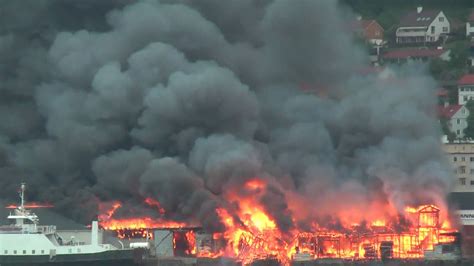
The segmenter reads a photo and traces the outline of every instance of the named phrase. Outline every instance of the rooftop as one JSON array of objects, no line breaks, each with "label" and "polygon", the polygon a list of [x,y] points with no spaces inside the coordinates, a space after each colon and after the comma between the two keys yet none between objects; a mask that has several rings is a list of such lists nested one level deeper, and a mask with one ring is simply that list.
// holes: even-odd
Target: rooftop
[{"label": "rooftop", "polygon": [[458,85],[474,85],[474,74],[467,74],[463,76],[458,80]]},{"label": "rooftop", "polygon": [[462,107],[462,105],[449,105],[447,106],[438,106],[438,116],[441,117],[446,118],[450,118],[459,111]]},{"label": "rooftop", "polygon": [[419,13],[415,10],[408,13],[400,19],[399,27],[426,27],[430,25],[431,23],[435,18],[441,11],[439,10],[423,10]]},{"label": "rooftop", "polygon": [[382,57],[386,59],[405,59],[415,57],[438,57],[447,51],[444,49],[422,49],[414,48],[412,49],[406,49],[394,50],[386,52]]},{"label": "rooftop", "polygon": [[[378,22],[377,21],[372,19],[373,20],[366,20],[362,19],[360,22],[361,27],[364,29],[365,29],[370,25],[373,23],[378,24]],[[379,26],[381,27],[380,24]]]}]

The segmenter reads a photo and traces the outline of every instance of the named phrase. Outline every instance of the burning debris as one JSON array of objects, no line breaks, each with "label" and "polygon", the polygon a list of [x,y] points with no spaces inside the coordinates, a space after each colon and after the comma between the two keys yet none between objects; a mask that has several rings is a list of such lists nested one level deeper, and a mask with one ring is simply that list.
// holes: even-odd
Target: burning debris
[{"label": "burning debris", "polygon": [[[394,206],[386,205],[384,209],[366,211],[373,220],[347,220],[342,217],[332,217],[332,221],[336,220],[340,228],[335,229],[334,224],[314,221],[307,227],[294,227],[287,233],[278,228],[274,218],[257,203],[252,202],[252,194],[247,198],[243,197],[234,203],[238,205],[237,209],[220,208],[216,210],[226,229],[222,232],[213,232],[203,233],[202,230],[189,224],[162,220],[151,220],[149,217],[117,220],[113,218],[117,204],[102,217],[101,226],[108,230],[115,231],[118,238],[141,238],[152,239],[158,237],[154,242],[164,246],[163,242],[166,238],[173,244],[172,253],[166,255],[206,257],[212,258],[221,257],[232,258],[247,264],[257,260],[276,259],[284,264],[292,260],[337,259],[364,260],[384,259],[419,259],[425,257],[425,252],[434,250],[435,246],[442,244],[457,244],[457,230],[451,227],[446,217],[439,208],[433,205],[422,205],[416,208],[408,206],[401,212],[394,216],[387,215]],[[267,185],[257,178],[246,183],[244,187],[251,190],[263,189]],[[347,209],[352,206],[348,202]],[[159,212],[164,216],[166,212]],[[155,205],[160,204],[154,201]]]},{"label": "burning debris", "polygon": [[[111,206],[110,209],[105,210],[105,212],[99,215],[100,225],[105,229],[115,231],[117,237],[121,239],[140,238],[152,239],[153,235],[150,229],[163,228],[180,228],[185,227],[188,223],[172,221],[164,219],[158,219],[151,217],[143,217],[119,219],[112,218],[117,210],[122,207],[121,203],[116,201],[106,205]],[[158,202],[150,198],[146,198],[144,203],[156,207],[160,215],[164,215],[164,211],[161,207]],[[106,208],[103,205],[102,208]]]}]

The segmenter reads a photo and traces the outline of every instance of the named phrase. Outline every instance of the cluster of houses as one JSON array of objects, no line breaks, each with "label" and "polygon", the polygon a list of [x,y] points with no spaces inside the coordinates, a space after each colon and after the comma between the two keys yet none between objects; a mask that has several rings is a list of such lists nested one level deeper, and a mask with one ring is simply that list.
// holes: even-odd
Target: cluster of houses
[{"label": "cluster of houses", "polygon": [[[416,46],[419,48],[408,48],[392,49],[382,53],[382,47],[385,47],[387,43],[384,37],[384,28],[375,20],[360,20],[361,35],[373,47],[372,56],[372,62],[376,65],[380,63],[401,63],[410,60],[420,60],[425,61],[436,58],[444,60],[450,60],[450,51],[443,48],[444,44],[452,32],[452,27],[449,20],[442,10],[424,9],[422,6],[415,9],[402,16],[396,29],[394,42],[400,46]],[[472,39],[470,62],[471,66],[474,66],[474,9],[466,22],[466,35]]]},{"label": "cluster of houses", "polygon": [[474,74],[466,74],[459,79],[457,83],[458,100],[456,105],[449,105],[448,92],[443,89],[438,91],[438,95],[442,100],[442,104],[438,108],[438,116],[442,119],[446,119],[446,124],[449,130],[454,134],[456,139],[461,139],[465,137],[464,131],[467,127],[468,123],[467,119],[469,115],[469,111],[466,106],[467,102],[474,99]]},{"label": "cluster of houses", "polygon": [[[448,39],[454,37],[453,28],[457,28],[456,32],[458,37],[464,24],[455,22],[451,23],[445,13],[441,10],[425,9],[422,7],[418,7],[402,16],[396,28],[394,36],[389,36],[393,39],[389,46],[382,26],[375,20],[368,20],[360,19],[360,25],[358,34],[365,39],[368,44],[372,47],[371,56],[372,64],[377,65],[387,63],[401,63],[412,60],[428,61],[434,59],[439,59],[447,61],[451,60],[451,50],[443,48]],[[451,84],[457,87],[458,98],[457,103],[453,105],[449,103],[448,91],[444,89],[439,90],[438,93],[441,103],[438,107],[438,115],[443,122],[446,122],[447,129],[451,131],[454,138],[458,139],[462,139],[466,136],[464,131],[468,125],[469,110],[466,106],[467,101],[474,100],[474,74],[466,74],[459,79],[456,84]],[[474,66],[474,8],[465,22],[465,38],[470,41],[468,61],[466,65]],[[388,45],[391,49],[386,49]]]}]

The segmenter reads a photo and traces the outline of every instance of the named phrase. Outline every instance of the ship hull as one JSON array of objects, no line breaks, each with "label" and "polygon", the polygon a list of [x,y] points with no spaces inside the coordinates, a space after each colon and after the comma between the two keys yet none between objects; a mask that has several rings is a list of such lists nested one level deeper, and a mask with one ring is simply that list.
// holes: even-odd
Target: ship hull
[{"label": "ship hull", "polygon": [[119,250],[107,251],[99,253],[85,254],[58,255],[51,257],[48,255],[26,256],[16,255],[0,255],[0,266],[31,266],[35,265],[42,266],[67,266],[106,266],[110,265],[119,266],[132,266],[141,265],[144,258],[144,254],[143,250],[136,249],[138,250]]}]

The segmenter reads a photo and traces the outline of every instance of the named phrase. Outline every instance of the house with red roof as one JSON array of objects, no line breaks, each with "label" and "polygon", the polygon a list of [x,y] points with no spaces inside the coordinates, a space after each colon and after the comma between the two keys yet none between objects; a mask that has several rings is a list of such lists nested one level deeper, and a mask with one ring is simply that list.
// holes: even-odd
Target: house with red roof
[{"label": "house with red roof", "polygon": [[368,42],[372,44],[380,45],[383,43],[384,39],[384,30],[382,26],[375,20],[366,20],[362,19],[361,21],[360,19],[360,24],[362,31],[361,33],[363,38]]},{"label": "house with red roof", "polygon": [[410,43],[431,43],[436,42],[443,36],[445,36],[450,33],[450,23],[444,13],[440,10],[424,10],[423,7],[417,7],[417,9],[408,13],[401,18],[399,25],[396,31],[396,42],[401,44]]},{"label": "house with red roof", "polygon": [[440,119],[446,119],[449,130],[455,134],[457,138],[464,138],[464,129],[468,127],[467,118],[469,115],[469,110],[463,105],[446,105],[448,104],[442,106],[438,106],[438,115]]},{"label": "house with red roof", "polygon": [[408,49],[400,49],[388,51],[382,55],[383,62],[396,63],[403,63],[409,60],[413,60],[426,61],[437,58],[448,61],[450,60],[450,50],[442,49],[433,49],[421,48],[423,49],[415,48]]},{"label": "house with red roof", "polygon": [[468,15],[468,19],[466,23],[466,36],[474,37],[474,9],[472,9],[469,16]]},{"label": "house with red roof", "polygon": [[474,100],[474,74],[467,74],[463,76],[458,80],[458,104],[463,105],[464,105],[470,100]]}]

